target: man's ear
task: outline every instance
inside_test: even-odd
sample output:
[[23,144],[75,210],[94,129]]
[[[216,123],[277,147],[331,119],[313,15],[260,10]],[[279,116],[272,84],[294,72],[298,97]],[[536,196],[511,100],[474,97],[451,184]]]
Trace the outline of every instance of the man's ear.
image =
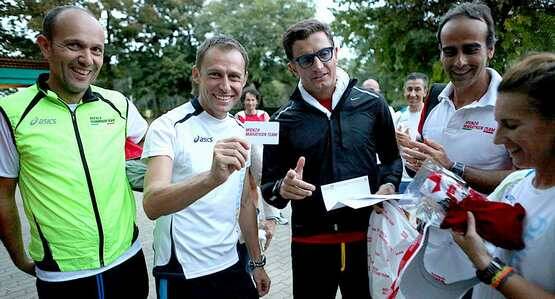
[[244,79],[242,87],[243,88],[245,87],[248,80],[248,75],[249,75],[248,71],[245,71],[245,75],[243,81]]
[[293,62],[289,62],[287,65],[288,69],[294,76],[299,77],[298,73],[295,67]]
[[52,45],[50,41],[47,37],[42,34],[41,34],[37,36],[36,42],[38,45],[44,58],[47,60],[49,59],[51,49]]
[[493,46],[492,48],[488,48],[487,51],[488,60],[491,60],[493,57],[495,52],[495,48]]
[[194,83],[199,84],[200,76],[200,71],[195,64],[192,69],[192,78]]

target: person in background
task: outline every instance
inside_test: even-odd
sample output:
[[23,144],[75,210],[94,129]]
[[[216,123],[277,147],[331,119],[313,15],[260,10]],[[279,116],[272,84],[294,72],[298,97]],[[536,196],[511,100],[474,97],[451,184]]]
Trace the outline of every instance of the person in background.
[[[248,121],[269,121],[269,116],[267,112],[263,110],[257,110],[257,108],[264,106],[262,97],[259,91],[254,86],[250,86],[245,88],[241,97],[241,102],[244,108],[244,110],[238,112],[234,117],[242,123]],[[288,221],[276,208],[269,206],[266,202],[262,200],[266,220],[270,220],[274,223],[273,227],[269,222],[265,222],[265,227],[271,228],[272,233],[269,236],[273,235],[273,228],[276,224],[287,225]],[[254,177],[260,178],[261,174],[262,160],[262,147],[254,149],[260,156],[260,168],[253,172],[260,175]],[[257,183],[260,183],[259,178]]]
[[238,112],[234,117],[244,124],[247,121],[267,121],[271,118],[266,111],[262,110],[257,110],[258,106],[262,106],[262,100],[261,95],[257,89],[252,86],[245,88],[241,97],[241,102],[243,106],[244,110]]
[[[406,78],[404,85],[404,96],[408,106],[399,112],[399,116],[396,123],[396,136],[398,144],[404,144],[419,139],[418,126],[425,98],[427,94],[428,78],[425,74],[415,72],[409,74]],[[402,180],[398,191],[402,194],[412,179],[407,173],[404,169]]]
[[[370,78],[363,82],[362,87],[363,89],[377,93],[383,95],[378,81],[376,79]],[[392,106],[388,105],[388,108],[390,112],[392,119],[394,123],[397,123],[400,115],[398,111],[397,113]]]
[[506,72],[498,88],[499,93],[495,110],[495,118],[499,125],[495,135],[495,143],[504,145],[509,152],[515,165],[520,168],[532,168],[532,171],[526,171],[526,176],[506,190],[501,198],[489,198],[511,204],[520,203],[526,210],[523,233],[525,248],[521,250],[508,250],[500,248],[489,250],[485,247],[482,239],[476,231],[476,224],[473,214],[468,211],[468,225],[466,233],[453,233],[453,237],[477,269],[477,276],[483,282],[474,288],[473,298],[487,299],[508,298],[555,298],[555,253],[553,246],[555,239],[555,109],[552,90],[555,83],[555,53],[536,53],[525,58]]
[[362,88],[368,90],[373,91],[377,93],[381,93],[381,91],[379,83],[377,80],[370,78],[366,80],[365,80],[362,85]]
[[[260,192],[260,188],[257,188],[258,196],[255,205],[259,214],[259,224],[265,233],[265,241],[263,247],[265,251],[268,247],[273,237],[275,230],[276,224],[287,224],[288,222],[281,214],[278,209],[268,204],[263,200]],[[269,121],[269,115],[263,110],[257,110],[258,106],[263,106],[262,96],[255,87],[249,86],[244,89],[241,98],[241,102],[245,110],[236,113],[235,118],[242,123],[249,121]],[[262,163],[263,145],[251,145],[251,169],[258,187],[260,184],[260,180],[262,169]],[[244,240],[241,237],[238,245],[239,257],[239,262],[249,270],[248,261],[250,260]],[[259,209],[262,205],[262,210]]]

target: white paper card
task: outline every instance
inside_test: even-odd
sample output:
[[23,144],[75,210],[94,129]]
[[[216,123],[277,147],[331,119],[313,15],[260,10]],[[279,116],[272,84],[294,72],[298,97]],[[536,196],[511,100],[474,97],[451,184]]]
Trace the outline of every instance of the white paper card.
[[257,122],[247,121],[245,123],[246,135],[246,139],[252,144],[279,144],[279,122]]
[[379,195],[371,194],[367,176],[360,177],[321,186],[322,194],[325,205],[328,211],[346,206],[356,209],[373,205],[383,201],[393,199],[400,200],[400,203],[410,203],[415,199],[412,195],[404,194]]

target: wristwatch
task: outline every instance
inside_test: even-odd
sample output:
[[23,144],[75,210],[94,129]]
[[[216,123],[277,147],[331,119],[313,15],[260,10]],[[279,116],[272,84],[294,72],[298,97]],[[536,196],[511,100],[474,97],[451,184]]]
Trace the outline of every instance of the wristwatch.
[[283,180],[284,179],[279,179],[281,180],[276,181],[272,189],[272,195],[269,199],[269,201],[274,201],[282,196],[280,194],[280,190]]
[[249,259],[248,266],[251,271],[252,271],[256,268],[263,268],[266,264],[266,258],[264,254],[261,254],[258,260]]
[[476,273],[477,278],[482,282],[486,284],[491,284],[494,277],[494,276],[506,266],[506,264],[502,262],[499,258],[495,257],[484,270],[477,270]]
[[464,163],[460,162],[454,162],[454,163],[450,169],[450,171],[451,171],[455,174],[461,178],[463,178],[464,172],[466,166]]

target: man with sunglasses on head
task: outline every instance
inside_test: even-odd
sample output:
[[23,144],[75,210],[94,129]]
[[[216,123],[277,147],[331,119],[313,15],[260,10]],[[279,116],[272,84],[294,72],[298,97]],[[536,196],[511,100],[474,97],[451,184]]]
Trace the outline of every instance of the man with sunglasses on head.
[[[279,144],[264,146],[262,189],[265,201],[281,209],[291,202],[292,210],[292,241],[293,293],[295,298],[335,298],[339,286],[343,298],[370,298],[368,282],[367,243],[366,238],[371,207],[354,210],[348,207],[326,211],[319,186],[357,177],[367,176],[372,193],[389,194],[394,193],[400,181],[402,165],[395,139],[394,127],[387,105],[382,97],[377,93],[355,87],[357,80],[350,80],[348,75],[337,66],[337,51],[328,25],[315,20],[304,20],[290,27],[283,36],[283,45],[289,61],[288,68],[300,80],[288,103],[282,107],[272,116],[271,120],[280,122]],[[380,174],[376,163],[376,152],[384,165]]]

